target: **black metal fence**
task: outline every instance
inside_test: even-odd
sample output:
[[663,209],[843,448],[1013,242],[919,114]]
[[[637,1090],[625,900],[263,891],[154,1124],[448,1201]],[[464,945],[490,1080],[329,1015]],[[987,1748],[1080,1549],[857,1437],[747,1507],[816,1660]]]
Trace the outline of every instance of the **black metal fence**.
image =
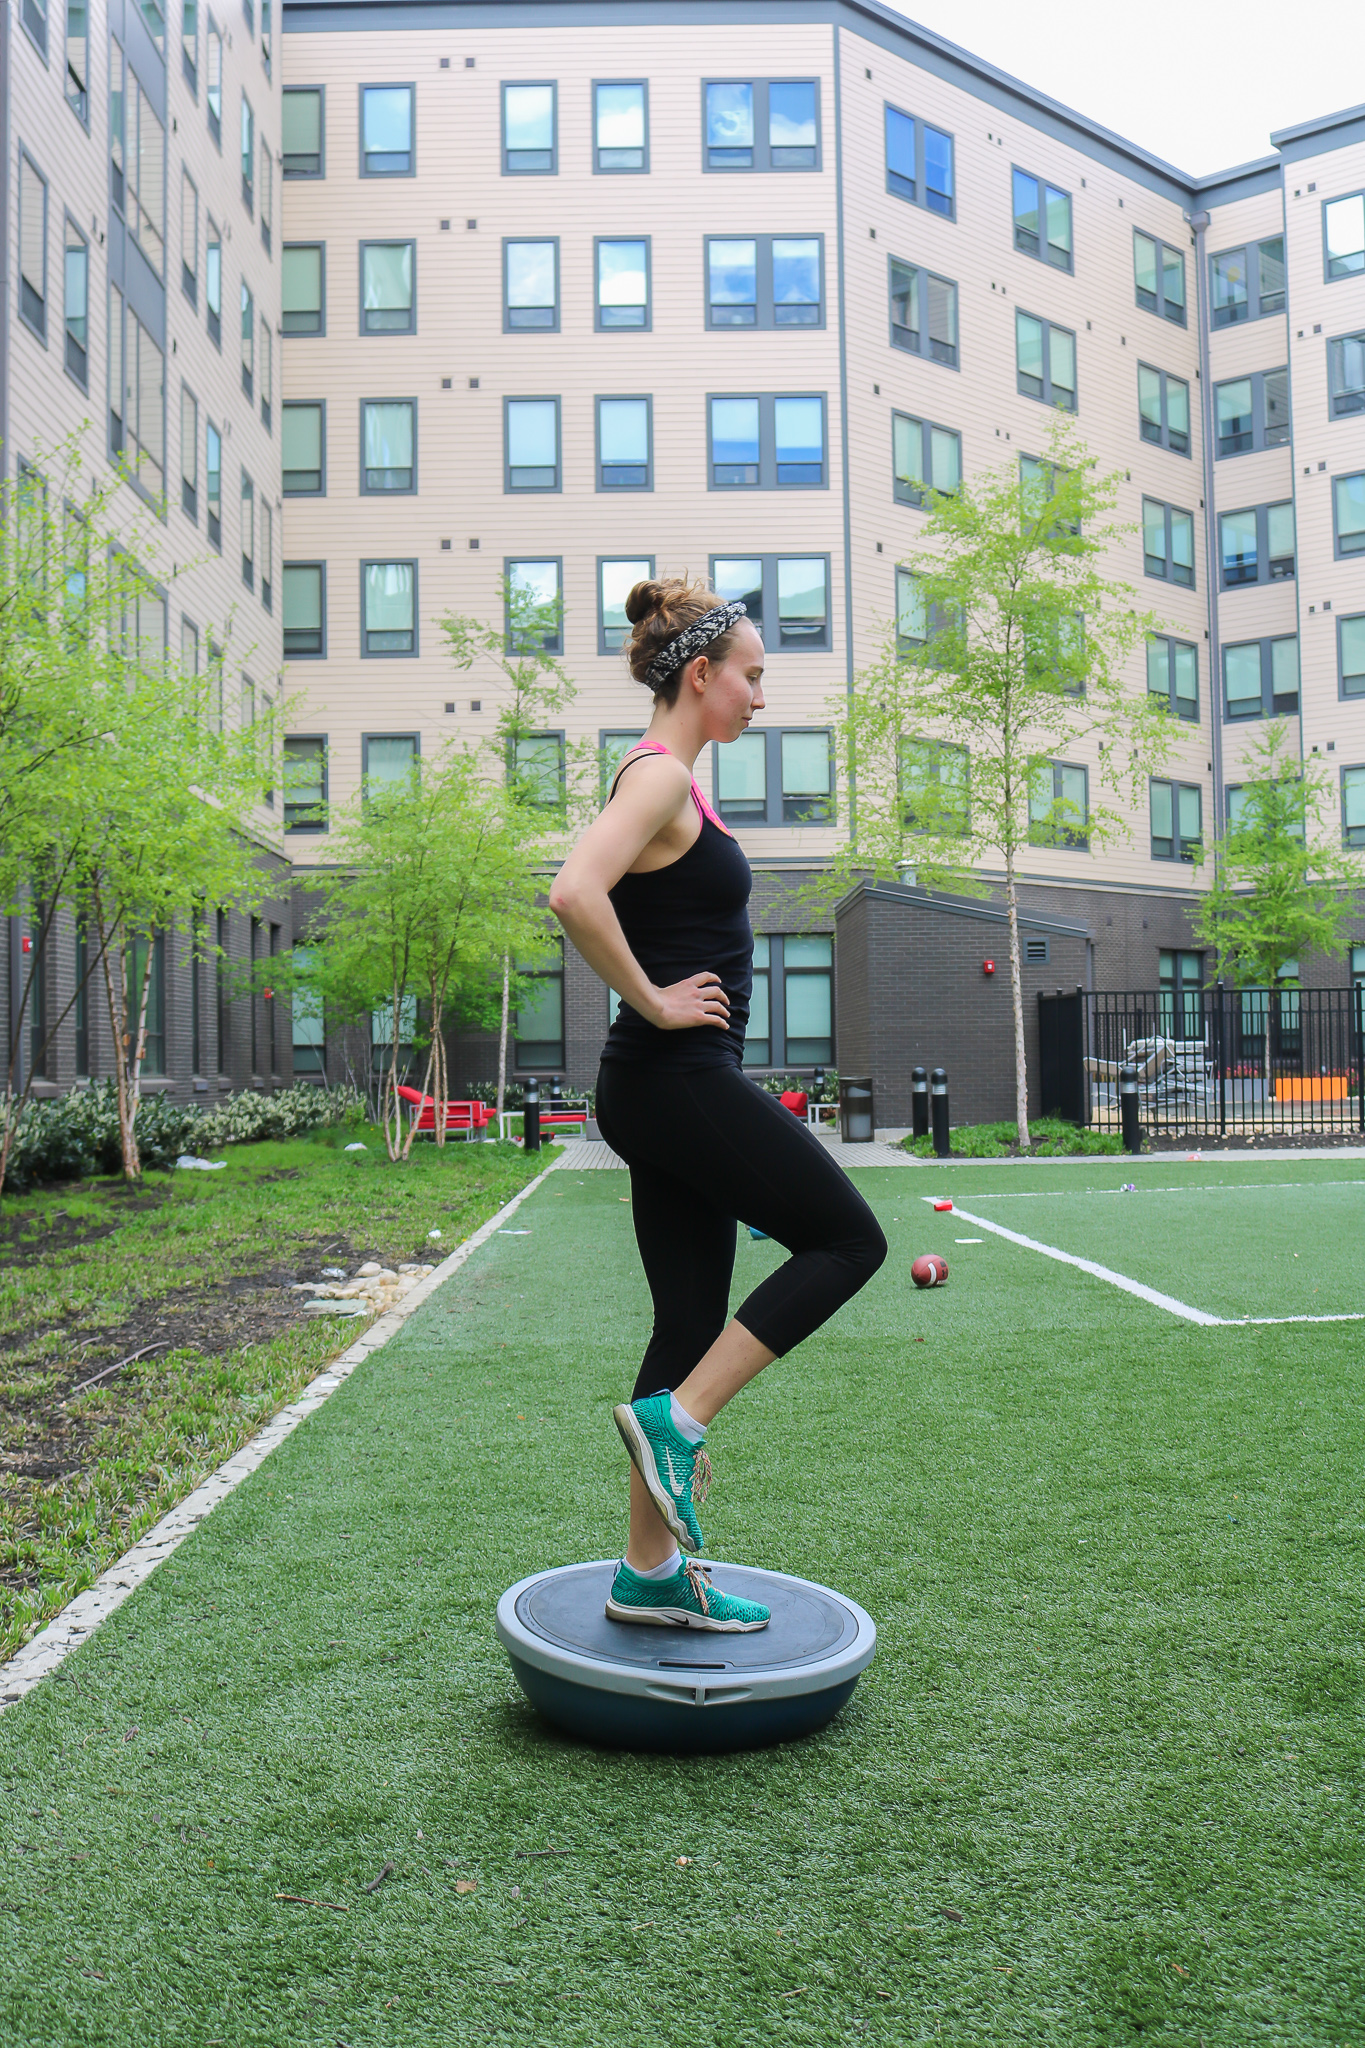
[[1365,1132],[1365,985],[1333,989],[1235,989],[1219,983],[1211,987],[1126,992],[1077,990],[1039,996],[1039,1076],[1042,1110],[1100,1130],[1120,1132],[1119,1067],[1131,1065],[1137,1074],[1140,1123],[1153,1134],[1194,1137],[1309,1132]]

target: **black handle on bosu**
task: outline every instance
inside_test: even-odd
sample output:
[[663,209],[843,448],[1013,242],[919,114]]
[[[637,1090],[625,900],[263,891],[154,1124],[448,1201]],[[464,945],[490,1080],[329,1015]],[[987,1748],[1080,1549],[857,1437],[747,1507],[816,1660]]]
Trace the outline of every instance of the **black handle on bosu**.
[[1121,1066],[1119,1071],[1118,1086],[1123,1148],[1130,1154],[1139,1154],[1141,1149],[1141,1136],[1138,1113],[1138,1087],[1136,1071],[1132,1066]]
[[940,1067],[933,1069],[930,1078],[930,1109],[935,1157],[946,1160],[950,1155],[949,1132],[949,1110],[948,1087],[946,1071]]
[[540,1106],[539,1086],[537,1077],[528,1077],[524,1087],[523,1126],[524,1151],[538,1151],[541,1147]]
[[911,1076],[912,1102],[912,1138],[919,1138],[929,1134],[929,1100],[927,1072],[923,1066],[914,1066]]

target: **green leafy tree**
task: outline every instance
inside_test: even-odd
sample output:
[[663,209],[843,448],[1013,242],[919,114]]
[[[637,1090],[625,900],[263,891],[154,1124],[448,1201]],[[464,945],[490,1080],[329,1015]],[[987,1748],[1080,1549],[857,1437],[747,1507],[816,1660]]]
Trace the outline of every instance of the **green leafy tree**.
[[[557,651],[563,644],[564,609],[560,597],[547,597],[532,584],[505,579],[502,588],[504,619],[495,624],[452,612],[442,620],[442,629],[453,666],[477,674],[483,694],[490,695],[495,709],[492,734],[485,746],[490,770],[505,783],[522,816],[519,827],[528,859],[538,860],[543,870],[564,853],[573,834],[587,822],[601,800],[602,757],[590,740],[567,741],[553,728],[576,697],[577,690]],[[502,954],[497,1107],[500,1115],[504,1104],[509,1023],[517,989],[516,950],[511,948]]]
[[[1196,943],[1214,953],[1218,974],[1240,988],[1265,988],[1273,1002],[1277,990],[1297,985],[1297,974],[1283,971],[1310,951],[1339,953],[1359,912],[1358,890],[1365,877],[1365,864],[1341,844],[1336,790],[1330,778],[1292,752],[1286,727],[1279,721],[1267,724],[1248,752],[1238,808],[1216,850],[1211,887],[1199,898],[1192,921]],[[1266,1033],[1267,1076],[1270,1080],[1270,1034]]]
[[[388,1155],[396,1161],[410,1153],[416,1124],[405,1131],[399,1088],[407,1071],[403,1048],[414,1045],[426,1055],[421,1092],[443,1103],[448,1097],[445,1034],[450,1022],[489,1024],[498,998],[498,978],[489,967],[544,944],[547,917],[536,906],[540,820],[506,785],[490,777],[477,751],[449,746],[395,784],[360,792],[333,827],[335,866],[308,881],[318,900],[316,943],[303,950],[292,985],[333,1022],[369,1028],[372,1018],[383,1016],[387,1034],[379,1106]],[[289,987],[290,973],[271,963],[272,986]],[[444,1124],[437,1118],[437,1141],[444,1144]]]
[[[15,1121],[32,1088],[33,1073],[92,979],[103,982],[114,1046],[124,1169],[130,1179],[140,1174],[135,1128],[156,935],[199,900],[254,904],[262,890],[248,831],[268,770],[260,731],[219,731],[207,683],[164,654],[164,597],[153,585],[154,539],[119,520],[111,488],[85,489],[76,441],[55,460],[47,478],[25,478],[5,504],[0,532],[0,909],[26,912],[33,945],[9,1027],[0,1169],[2,1185]],[[39,972],[64,912],[85,930],[85,975],[45,1026],[37,1062],[20,1060]]]
[[[1133,660],[1159,621],[1137,609],[1134,590],[1104,572],[1105,557],[1125,528],[1112,519],[1119,479],[1100,475],[1084,447],[1059,420],[1045,461],[1009,465],[943,494],[926,489],[922,545],[907,558],[898,580],[898,617],[880,652],[834,709],[851,797],[854,833],[828,874],[804,894],[827,904],[868,873],[982,896],[991,890],[979,871],[1003,868],[1007,912],[1019,1142],[1029,1141],[1017,888],[1019,861],[1031,845],[1098,844],[1128,831],[1131,810],[1146,801],[1147,777],[1167,760],[1175,723],[1158,697],[1131,684]],[[1083,748],[1092,759],[1087,782],[1057,760]]]

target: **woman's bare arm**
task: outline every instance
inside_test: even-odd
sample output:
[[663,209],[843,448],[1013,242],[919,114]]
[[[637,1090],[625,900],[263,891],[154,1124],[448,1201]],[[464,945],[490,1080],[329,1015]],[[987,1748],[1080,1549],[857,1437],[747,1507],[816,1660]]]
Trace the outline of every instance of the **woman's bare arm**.
[[686,1029],[705,1023],[728,1029],[729,1000],[715,973],[703,972],[662,990],[650,981],[631,952],[608,894],[648,845],[680,813],[690,798],[691,777],[677,759],[653,754],[640,762],[573,848],[552,884],[548,904],[579,952],[598,975],[648,1021],[662,1029]]

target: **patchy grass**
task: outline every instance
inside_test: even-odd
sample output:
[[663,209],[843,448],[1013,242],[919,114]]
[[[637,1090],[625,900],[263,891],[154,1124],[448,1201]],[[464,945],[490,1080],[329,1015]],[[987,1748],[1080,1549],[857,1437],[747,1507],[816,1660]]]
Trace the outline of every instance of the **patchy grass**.
[[[1122,1153],[1121,1139],[1116,1135],[1088,1130],[1059,1118],[1043,1117],[1029,1120],[1031,1145],[1025,1150],[1019,1146],[1017,1122],[1003,1121],[953,1128],[950,1132],[950,1152],[953,1157],[968,1158],[1018,1157],[1046,1157],[1070,1155],[1113,1156]],[[934,1157],[932,1137],[902,1139],[902,1148],[920,1158]]]
[[224,1171],[148,1173],[140,1190],[109,1179],[70,1184],[0,1204],[0,1659],[9,1654],[146,1530],[357,1335],[357,1323],[307,1319],[289,1283],[319,1277],[320,1266],[439,1258],[455,1247],[539,1169],[512,1145],[420,1147],[405,1166],[390,1165],[377,1132],[365,1131],[366,1152],[346,1153],[357,1132],[345,1127],[296,1140],[228,1148]]

